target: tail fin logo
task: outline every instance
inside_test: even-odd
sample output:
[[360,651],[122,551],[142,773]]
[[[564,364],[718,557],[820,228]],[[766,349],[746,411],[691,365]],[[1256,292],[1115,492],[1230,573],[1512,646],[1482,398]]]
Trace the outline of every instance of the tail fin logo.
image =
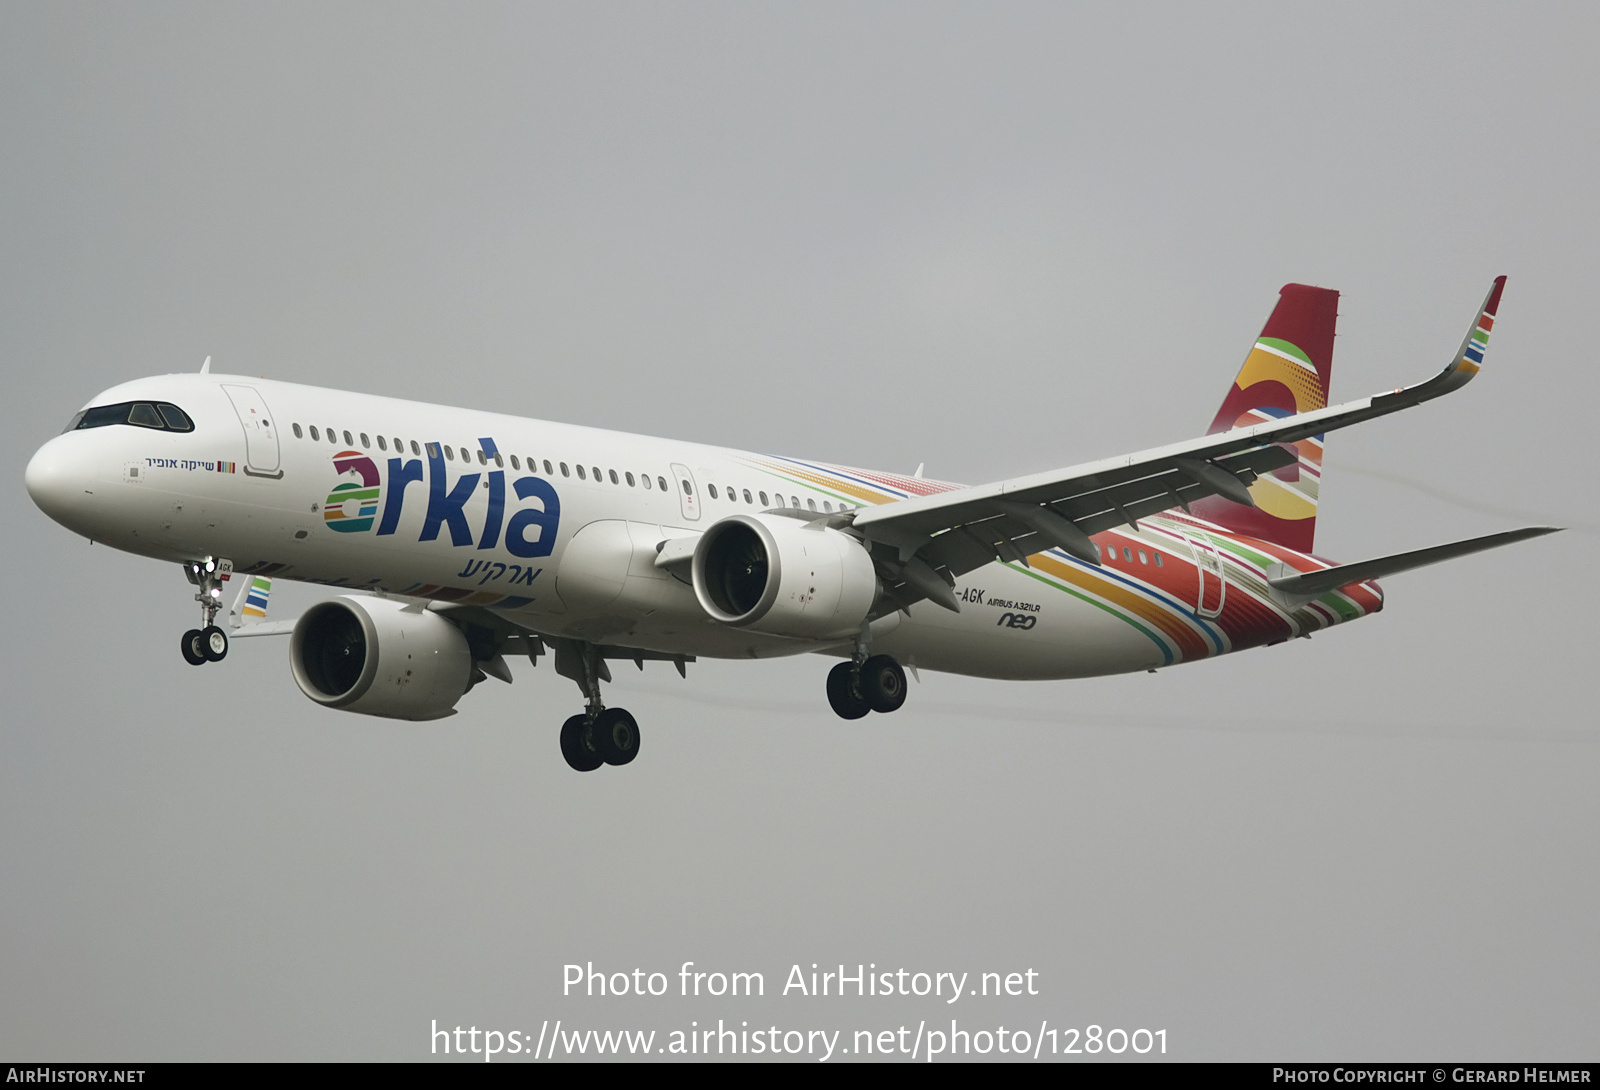
[[[1338,292],[1292,283],[1281,290],[1280,299],[1245,360],[1209,430],[1209,435],[1323,408],[1328,405]],[[1323,448],[1320,434],[1294,443],[1299,462],[1258,478],[1249,489],[1256,506],[1250,509],[1216,497],[1201,501],[1196,512],[1226,528],[1307,552],[1312,548],[1319,493]]]
[[370,530],[374,524],[381,495],[381,484],[378,470],[372,459],[356,451],[346,450],[333,456],[334,469],[342,476],[354,476],[357,480],[341,480],[330,492],[324,505],[324,517],[326,525],[338,532],[360,532]]
[[[1246,401],[1257,400],[1280,410],[1279,415],[1307,412],[1327,407],[1327,387],[1308,355],[1294,344],[1281,338],[1262,336],[1253,347],[1235,381],[1235,388]],[[1236,420],[1228,424],[1230,428],[1261,421],[1252,414],[1259,405],[1253,405]],[[1253,389],[1264,382],[1281,386],[1288,396],[1285,400],[1281,391],[1257,390]]]

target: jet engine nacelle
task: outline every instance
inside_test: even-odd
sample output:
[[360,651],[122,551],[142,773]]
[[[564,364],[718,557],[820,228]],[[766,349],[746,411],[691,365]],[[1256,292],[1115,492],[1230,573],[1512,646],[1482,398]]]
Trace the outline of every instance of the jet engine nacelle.
[[810,522],[769,514],[735,514],[712,525],[697,544],[692,561],[692,584],[701,607],[718,622],[771,634],[808,639],[838,639],[854,635],[867,616],[879,589],[872,560],[861,542],[818,521]]
[[291,665],[295,681],[303,693],[323,706],[359,713],[415,721],[447,717],[471,683],[473,657],[462,631],[439,615],[414,605],[377,597],[343,596],[314,606],[297,621],[291,639]]

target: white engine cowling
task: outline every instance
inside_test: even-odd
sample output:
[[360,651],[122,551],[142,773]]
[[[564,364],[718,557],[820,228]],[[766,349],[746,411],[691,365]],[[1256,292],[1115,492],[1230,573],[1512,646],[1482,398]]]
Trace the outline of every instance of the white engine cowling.
[[360,596],[343,596],[311,607],[296,623],[291,639],[291,665],[295,681],[304,694],[326,707],[383,717],[419,721],[448,717],[471,682],[473,657],[462,631],[435,612],[389,599]]
[[838,639],[854,635],[870,610],[879,588],[871,556],[857,539],[819,523],[766,514],[734,514],[714,524],[705,532],[695,549],[692,566],[693,588],[702,608],[718,622],[771,634],[808,639]]

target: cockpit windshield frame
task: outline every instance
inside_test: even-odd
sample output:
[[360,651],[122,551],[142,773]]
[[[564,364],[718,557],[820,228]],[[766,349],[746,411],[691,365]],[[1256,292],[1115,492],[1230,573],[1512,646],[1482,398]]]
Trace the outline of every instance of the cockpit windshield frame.
[[170,403],[146,401],[130,401],[108,405],[91,407],[76,414],[63,431],[71,431],[123,424],[157,430],[180,432],[195,431],[192,419],[179,407]]

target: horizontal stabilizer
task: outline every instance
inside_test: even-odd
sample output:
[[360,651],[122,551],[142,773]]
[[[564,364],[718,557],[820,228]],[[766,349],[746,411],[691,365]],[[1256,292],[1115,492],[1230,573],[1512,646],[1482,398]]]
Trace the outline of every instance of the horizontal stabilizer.
[[1268,580],[1274,589],[1295,598],[1313,598],[1341,587],[1386,576],[1559,531],[1559,527],[1529,527],[1509,531],[1307,573],[1274,577]]

